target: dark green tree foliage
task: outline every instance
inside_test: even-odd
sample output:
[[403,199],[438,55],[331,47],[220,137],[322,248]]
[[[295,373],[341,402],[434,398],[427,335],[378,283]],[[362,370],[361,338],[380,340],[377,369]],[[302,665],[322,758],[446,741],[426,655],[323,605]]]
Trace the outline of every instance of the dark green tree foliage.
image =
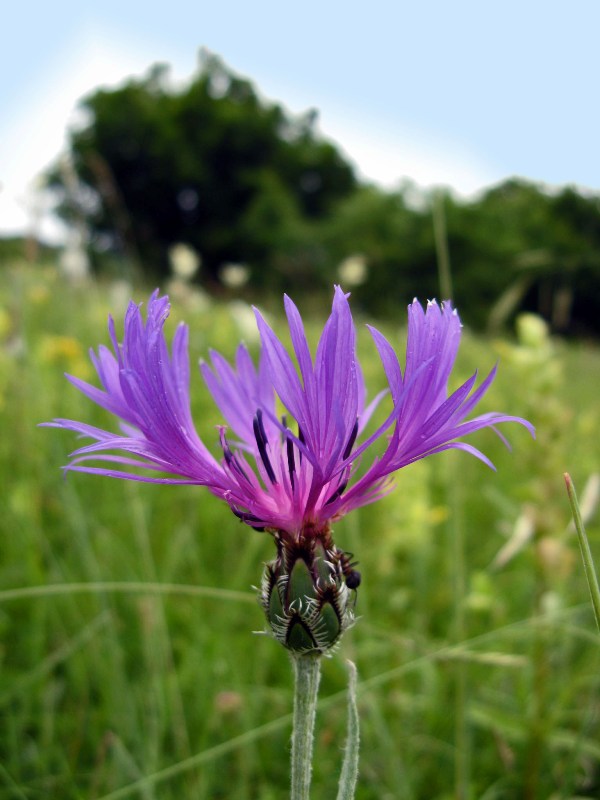
[[279,105],[263,101],[250,82],[234,75],[217,57],[204,53],[198,73],[186,86],[171,86],[167,67],[155,66],[143,80],[131,81],[119,89],[99,90],[83,101],[88,123],[71,135],[71,158],[81,186],[76,190],[59,167],[53,175],[54,185],[64,192],[61,212],[66,218],[84,215],[92,232],[92,250],[106,248],[138,263],[145,271],[166,272],[168,247],[180,241],[191,245],[203,256],[202,280],[215,288],[222,264],[239,261],[251,267],[251,287],[263,296],[266,291],[329,297],[332,283],[340,281],[339,264],[350,256],[359,255],[367,265],[367,279],[352,288],[355,302],[371,314],[395,316],[415,295],[422,299],[440,296],[437,253],[432,210],[435,201],[438,225],[441,213],[451,269],[453,299],[467,325],[494,330],[509,322],[520,309],[537,310],[560,332],[600,333],[600,198],[568,188],[553,192],[523,179],[510,179],[470,201],[459,200],[448,190],[428,194],[407,182],[392,192],[358,183],[350,166],[335,147],[317,135],[315,111],[293,118]]
[[523,180],[511,179],[489,190],[477,201],[460,204],[447,200],[449,241],[452,258],[456,301],[463,307],[468,306],[471,324],[493,328],[500,325],[520,310],[531,310],[542,314],[556,330],[563,332],[600,332],[600,204],[598,197],[586,197],[568,186],[559,192],[550,192],[535,184]]
[[[523,297],[535,283],[538,264],[545,259],[551,225],[550,198],[534,184],[512,179],[490,189],[474,202],[460,203],[447,196],[445,204],[448,220],[447,224],[456,302],[462,306],[469,305],[469,323],[478,327],[487,325],[493,309],[500,299],[506,296],[505,313],[498,309],[501,323],[522,305]],[[513,296],[516,300],[512,306],[509,301]]]
[[597,336],[600,332],[600,198],[596,196],[585,197],[571,188],[566,188],[552,200],[552,208],[556,222],[556,239],[554,259],[550,273],[554,287],[554,305],[541,311],[549,316],[555,327],[576,333],[594,331]]
[[[85,211],[98,243],[119,248],[143,261],[144,268],[166,268],[166,251],[175,242],[185,242],[195,247],[202,256],[205,274],[215,279],[223,262],[248,262],[255,272],[313,267],[305,253],[308,225],[330,213],[337,200],[352,191],[357,184],[351,167],[331,144],[320,139],[315,130],[315,112],[293,119],[280,106],[261,101],[251,83],[233,75],[216,56],[204,55],[199,73],[186,87],[171,87],[166,67],[154,67],[145,79],[129,81],[123,88],[97,91],[83,102],[89,124],[72,134],[71,148],[75,169],[87,190]],[[67,217],[72,210],[66,202],[61,210]],[[58,185],[62,181],[58,170],[53,177]],[[256,277],[257,284],[270,282],[264,277]]]
[[[384,192],[373,186],[366,186],[359,189],[339,205],[335,217],[323,223],[322,232],[330,264],[336,266],[348,256],[358,254],[364,256],[367,266],[367,280],[354,290],[355,297],[369,312],[388,315],[396,313],[415,297],[433,297],[437,295],[437,268],[429,210],[416,210],[409,200],[410,187],[405,187],[394,192]],[[333,271],[332,280],[337,278]]]
[[[435,193],[443,209],[453,285],[453,299],[464,321],[472,327],[495,329],[509,322],[519,310],[531,310],[542,314],[558,332],[600,333],[600,198],[585,196],[570,187],[553,193],[534,183],[512,178],[492,188],[471,202],[459,201],[448,191]],[[355,298],[371,313],[393,315],[416,295],[422,299],[440,296],[432,213],[433,196],[418,192],[408,183],[397,191],[387,193],[373,187],[361,187],[338,206],[337,215],[320,226],[330,268],[350,253],[361,253],[368,263],[368,280],[354,290]]]

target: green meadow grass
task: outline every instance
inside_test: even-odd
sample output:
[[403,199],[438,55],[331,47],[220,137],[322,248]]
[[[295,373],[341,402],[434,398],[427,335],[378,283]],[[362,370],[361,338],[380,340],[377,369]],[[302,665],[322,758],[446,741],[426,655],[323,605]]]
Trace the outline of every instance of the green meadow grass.
[[[66,382],[64,370],[92,380],[86,349],[107,341],[106,316],[112,310],[121,329],[124,295],[116,285],[66,286],[53,268],[14,266],[0,276],[1,545],[0,550],[0,798],[186,800],[190,798],[279,800],[287,796],[292,688],[290,663],[284,650],[261,632],[264,622],[253,589],[274,549],[268,535],[250,531],[200,487],[153,486],[74,474],[64,481],[60,469],[76,442],[72,433],[37,427],[37,423],[62,415],[106,427],[113,422]],[[462,452],[440,454],[401,471],[394,493],[377,504],[355,513],[336,525],[336,542],[360,560],[359,622],[324,666],[317,730],[313,797],[335,797],[345,731],[345,658],[358,665],[362,748],[357,799],[595,798],[600,795],[600,649],[563,483],[563,472],[570,471],[581,497],[600,463],[599,425],[600,353],[595,347],[551,342],[532,327],[519,341],[475,339],[467,330],[455,377],[456,385],[478,366],[482,375],[500,358],[500,372],[484,407],[529,417],[539,429],[536,443],[517,425],[503,428],[514,448],[510,454],[489,430],[471,438],[498,466],[496,474]],[[255,348],[242,307],[183,298],[174,303],[170,333],[181,318],[190,323],[193,362],[215,347],[230,357],[242,335]],[[205,442],[216,444],[218,416],[195,369],[192,382],[193,414]],[[366,330],[359,339],[364,369],[372,393],[383,387],[383,373]],[[395,325],[383,326],[390,340],[404,342],[404,309]],[[599,526],[593,514],[587,525],[593,551],[600,557]],[[324,317],[315,315],[307,325],[315,340]],[[271,316],[277,330],[286,333],[281,316]],[[135,289],[135,300],[146,299],[147,289]]]

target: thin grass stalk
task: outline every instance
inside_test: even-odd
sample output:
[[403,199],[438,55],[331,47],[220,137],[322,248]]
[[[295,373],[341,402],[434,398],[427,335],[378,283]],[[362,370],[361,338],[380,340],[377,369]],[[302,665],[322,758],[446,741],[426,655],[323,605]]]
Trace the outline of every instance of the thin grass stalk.
[[[458,646],[466,639],[466,624],[464,607],[466,588],[465,546],[462,513],[462,494],[459,482],[456,478],[457,472],[453,469],[451,485],[452,522],[451,526],[452,550],[454,609],[454,641]],[[454,668],[455,684],[455,794],[456,800],[467,800],[470,777],[470,747],[466,714],[467,694],[467,663],[459,659]]]
[[[536,800],[539,796],[545,752],[547,747],[548,724],[549,686],[550,677],[549,664],[549,648],[554,635],[551,622],[533,627],[531,641],[531,664],[532,668],[531,685],[531,700],[528,713],[528,738],[526,750],[526,767],[524,783],[524,800]],[[549,590],[547,569],[541,556],[538,531],[536,535],[535,552],[535,612],[537,618],[543,614],[544,602]]]
[[437,191],[433,194],[432,203],[432,218],[438,269],[438,276],[440,295],[440,300],[454,300],[449,249],[447,235],[444,197],[441,192]]
[[347,737],[343,764],[339,784],[337,800],[353,800],[358,776],[359,752],[360,737],[359,732],[359,717],[357,703],[357,670],[353,662],[347,661],[349,673],[348,694],[348,704]]
[[[548,661],[548,638],[550,630],[547,624],[533,629],[532,634],[532,652],[531,659],[533,669],[528,743],[526,754],[526,770],[524,790],[524,800],[534,800],[538,799],[544,753],[547,743],[547,717],[549,672]],[[543,576],[538,574],[537,582],[536,615],[540,614],[545,585]],[[538,565],[537,573],[542,572]]]
[[600,630],[600,590],[597,573],[595,568],[591,551],[582,518],[574,485],[569,474],[565,473],[564,477],[571,507],[575,526],[577,533],[582,556],[586,578],[588,583],[592,605],[598,629]]
[[[168,673],[175,678],[164,685],[169,708],[168,723],[166,712],[161,712],[158,704],[154,714],[148,716],[148,727],[154,740],[158,742],[166,732],[168,726],[179,751],[187,758],[192,752],[183,699],[177,677],[178,673],[173,669],[174,663],[172,640],[166,613],[163,596],[157,593],[148,609],[149,615],[153,622],[147,632],[146,667],[148,674],[153,676],[157,686],[161,686],[161,676]],[[157,582],[157,570],[151,544],[146,511],[139,495],[138,488],[132,485],[127,485],[127,492],[129,496],[132,522],[144,573],[153,582]]]
[[171,594],[245,603],[256,606],[256,597],[254,593],[223,589],[219,587],[202,586],[185,584],[142,581],[95,581],[89,582],[62,583],[20,587],[0,591],[0,603],[25,599],[45,598],[60,595],[109,593],[124,594]]

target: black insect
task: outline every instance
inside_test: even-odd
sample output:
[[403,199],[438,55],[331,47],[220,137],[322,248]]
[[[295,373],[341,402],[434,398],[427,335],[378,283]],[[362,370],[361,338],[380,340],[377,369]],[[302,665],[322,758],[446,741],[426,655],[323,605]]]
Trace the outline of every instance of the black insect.
[[340,566],[345,578],[346,584],[349,589],[357,589],[361,582],[361,573],[353,568],[358,564],[358,561],[350,561],[353,557],[353,553],[349,552],[342,552],[340,558]]

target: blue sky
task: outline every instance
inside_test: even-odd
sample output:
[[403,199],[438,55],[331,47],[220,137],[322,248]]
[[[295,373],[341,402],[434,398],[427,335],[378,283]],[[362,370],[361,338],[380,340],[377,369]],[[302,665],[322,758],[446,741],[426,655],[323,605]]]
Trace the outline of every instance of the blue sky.
[[[267,98],[282,102],[294,113],[314,107],[320,111],[320,132],[338,143],[363,176],[390,187],[407,177],[424,186],[444,183],[467,195],[514,174],[553,185],[576,184],[600,192],[600,112],[598,105],[600,6],[599,0],[475,2],[380,2],[262,2],[168,2],[153,10],[149,2],[104,2],[95,7],[59,2],[13,5],[4,33],[0,64],[0,233],[26,229],[34,208],[45,217],[31,192],[31,181],[63,148],[65,128],[76,120],[73,111],[78,97],[102,83],[115,84],[130,74],[142,74],[156,61],[171,63],[175,77],[184,78],[193,72],[201,45],[222,56],[233,70],[252,79]],[[43,230],[51,234],[55,228],[45,220]]]

